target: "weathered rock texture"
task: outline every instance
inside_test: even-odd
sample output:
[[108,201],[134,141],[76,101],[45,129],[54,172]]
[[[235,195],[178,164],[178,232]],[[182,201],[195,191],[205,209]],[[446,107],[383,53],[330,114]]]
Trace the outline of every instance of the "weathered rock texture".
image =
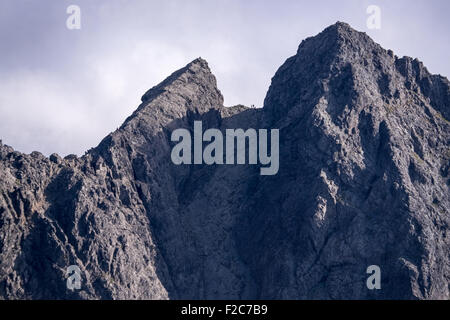
[[[449,81],[445,77],[430,74],[421,63],[408,57],[398,58],[346,24],[338,23],[300,44],[297,54],[286,61],[274,76],[262,110],[239,106],[226,109],[215,79],[204,60],[195,60],[146,93],[139,107],[116,132],[112,133],[82,157],[70,156],[63,159],[56,155],[47,158],[36,152],[26,156],[0,143],[0,298],[7,299],[112,299],[209,299],[213,298],[324,299],[449,299],[450,253],[449,213],[450,123]],[[202,120],[204,128],[280,128],[280,170],[276,176],[261,176],[256,165],[173,165],[170,159],[170,133],[177,128],[192,128],[194,120]],[[66,267],[77,264],[82,270],[82,289],[73,291],[66,289]],[[366,269],[370,264],[381,267],[381,290],[368,290]]]

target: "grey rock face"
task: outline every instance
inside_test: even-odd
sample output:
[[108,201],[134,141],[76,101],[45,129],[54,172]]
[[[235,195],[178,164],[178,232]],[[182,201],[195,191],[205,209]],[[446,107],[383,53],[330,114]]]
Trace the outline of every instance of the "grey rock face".
[[[143,95],[142,103],[123,125],[82,157],[70,156],[63,159],[55,154],[47,158],[36,152],[26,156],[0,143],[0,299],[211,299],[215,298],[324,299],[449,299],[449,246],[450,124],[449,81],[441,76],[431,75],[421,63],[408,57],[398,58],[346,24],[338,23],[302,42],[296,55],[288,59],[275,74],[262,109],[252,109],[241,106],[225,108],[215,80],[204,59],[195,60]],[[171,132],[178,128],[192,129],[194,120],[202,120],[204,128],[280,128],[280,169],[276,176],[261,176],[257,165],[174,165],[171,161]],[[81,290],[66,289],[66,268],[76,264],[81,270]],[[381,290],[369,290],[366,286],[368,265],[378,265],[381,269]]]

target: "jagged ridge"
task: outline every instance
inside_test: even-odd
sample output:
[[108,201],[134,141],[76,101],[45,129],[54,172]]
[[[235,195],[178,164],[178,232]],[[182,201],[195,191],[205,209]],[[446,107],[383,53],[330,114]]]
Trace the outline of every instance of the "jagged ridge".
[[[449,83],[446,78],[429,74],[418,60],[397,57],[345,23],[337,23],[316,36],[302,41],[296,54],[285,62],[274,76],[262,109],[250,109],[243,106],[223,108],[223,98],[205,60],[196,59],[144,94],[141,104],[119,129],[82,157],[45,157],[38,153],[24,155],[0,143],[0,296],[5,299],[40,298],[166,299],[171,298],[316,298],[327,299],[346,298],[449,299],[449,199],[448,195],[450,158],[449,141]],[[255,166],[174,166],[170,160],[170,131],[182,127],[192,129],[193,120],[202,120],[205,128],[280,128],[280,170],[277,176],[260,176]],[[65,270],[73,263],[82,269],[82,290],[71,292],[65,286]],[[369,291],[365,285],[367,265],[378,264],[382,271],[382,290]]]

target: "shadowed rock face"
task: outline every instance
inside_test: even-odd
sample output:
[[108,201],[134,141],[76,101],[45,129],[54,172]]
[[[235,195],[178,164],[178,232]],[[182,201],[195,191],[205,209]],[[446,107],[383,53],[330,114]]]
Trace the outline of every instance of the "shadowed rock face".
[[[252,109],[241,106],[225,108],[215,80],[204,60],[198,58],[143,95],[141,104],[119,129],[82,157],[70,156],[63,159],[56,155],[47,158],[36,152],[26,156],[0,143],[0,299],[91,299],[210,299],[214,298],[323,299],[449,299],[449,253],[450,117],[449,82],[445,77],[429,74],[421,62],[408,57],[398,58],[346,24],[337,22],[316,36],[301,42],[296,55],[288,59],[275,74],[262,109]],[[280,128],[280,169],[276,176],[261,176],[257,165],[173,165],[170,158],[172,131],[178,128],[192,129],[194,120],[202,120],[204,128]],[[82,279],[81,291],[66,289],[66,268],[71,265],[80,266]],[[381,290],[367,290],[368,265],[378,265],[381,269]]]

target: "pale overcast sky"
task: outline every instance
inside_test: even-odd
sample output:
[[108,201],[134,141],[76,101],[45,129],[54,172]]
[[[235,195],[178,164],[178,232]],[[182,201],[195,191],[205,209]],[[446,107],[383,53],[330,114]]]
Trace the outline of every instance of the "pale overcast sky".
[[[355,29],[366,32],[376,41],[399,56],[407,55],[421,59],[431,72],[448,76],[450,69],[448,40],[450,1],[358,0],[323,1],[277,0],[182,0],[178,1],[134,0],[0,0],[0,139],[17,150],[28,153],[37,150],[47,155],[54,152],[64,155],[71,153],[81,155],[88,149],[97,145],[104,136],[116,129],[139,104],[141,95],[173,72],[199,56],[205,58],[216,76],[227,106],[238,104],[261,106],[271,78],[279,66],[290,56],[294,55],[301,40],[314,35],[337,21],[347,22]],[[70,30],[66,28],[67,8],[71,3],[81,7],[81,30]],[[373,3],[381,8],[381,30],[368,30],[366,8]]]

